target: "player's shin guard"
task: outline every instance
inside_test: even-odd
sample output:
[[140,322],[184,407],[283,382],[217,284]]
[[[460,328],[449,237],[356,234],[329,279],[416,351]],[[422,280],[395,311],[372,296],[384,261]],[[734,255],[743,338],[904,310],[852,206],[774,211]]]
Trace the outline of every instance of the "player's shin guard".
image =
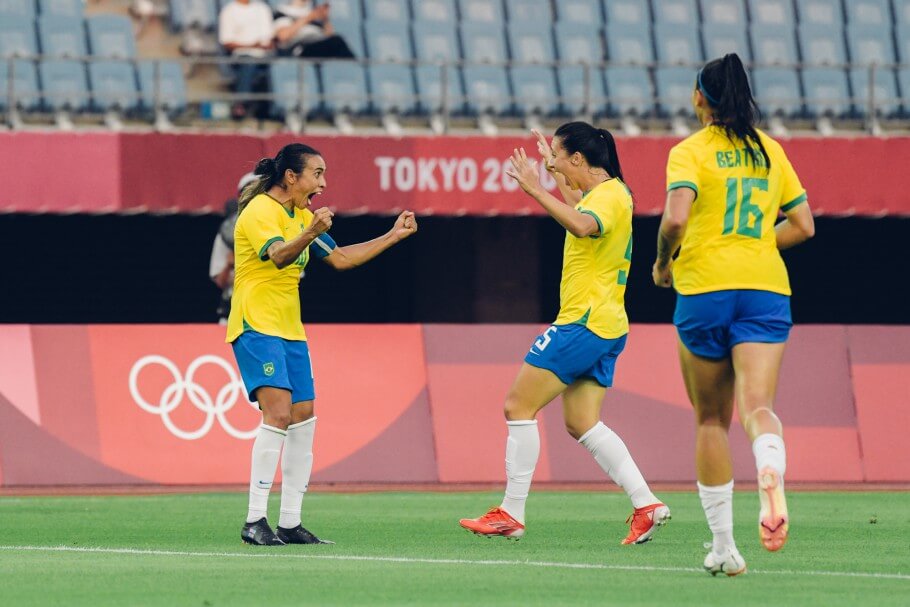
[[617,485],[624,489],[632,501],[634,508],[641,508],[659,502],[650,490],[646,482],[626,446],[618,435],[600,421],[578,440],[592,454],[599,465]]
[[302,501],[308,487],[313,464],[313,444],[317,417],[313,417],[308,420],[289,426],[282,459],[282,492],[279,523],[279,527],[286,529],[291,529],[301,524],[301,517]]
[[267,515],[268,498],[275,476],[281,450],[288,433],[278,428],[262,424],[253,445],[252,451],[251,474],[249,493],[249,508],[247,518],[247,523],[253,523]]
[[525,504],[528,497],[533,476],[540,451],[540,441],[538,429],[538,424],[536,420],[507,421],[509,436],[507,441],[505,462],[506,466],[507,484],[504,498],[501,507],[518,522],[523,524],[525,519]]

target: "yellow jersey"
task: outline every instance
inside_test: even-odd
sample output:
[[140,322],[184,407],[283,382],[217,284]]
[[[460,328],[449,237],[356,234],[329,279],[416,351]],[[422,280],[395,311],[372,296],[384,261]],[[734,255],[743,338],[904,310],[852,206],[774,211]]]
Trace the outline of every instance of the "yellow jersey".
[[729,140],[722,127],[711,125],[697,132],[672,148],[667,164],[667,189],[691,188],[696,195],[678,258],[673,265],[674,288],[681,294],[688,295],[731,289],[752,289],[791,295],[787,271],[776,245],[775,224],[780,211],[786,212],[807,200],[806,193],[780,144],[759,130],[759,135],[771,161],[770,171],[766,168],[764,158],[756,148],[758,162],[753,162],[743,142]]
[[290,213],[275,199],[265,194],[260,194],[252,199],[239,216],[235,228],[235,280],[227,331],[226,342],[232,342],[247,329],[288,340],[305,341],[306,335],[301,319],[299,288],[300,275],[310,258],[310,246],[305,249],[295,262],[280,270],[268,256],[267,250],[273,243],[293,240],[313,221],[313,213],[307,209],[294,209]]
[[564,246],[563,268],[560,289],[560,311],[554,325],[581,324],[602,338],[613,339],[625,335],[630,330],[624,304],[626,284],[631,261],[633,201],[628,188],[618,179],[613,178],[600,184],[585,195],[575,208],[581,212],[591,215],[597,222],[600,232],[598,236],[579,238],[567,233]]

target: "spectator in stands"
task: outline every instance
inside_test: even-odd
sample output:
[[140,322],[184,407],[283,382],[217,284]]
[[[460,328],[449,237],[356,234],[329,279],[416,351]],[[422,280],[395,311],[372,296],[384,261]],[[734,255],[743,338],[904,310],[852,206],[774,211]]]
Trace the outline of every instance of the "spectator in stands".
[[[212,280],[222,291],[221,299],[217,311],[219,324],[226,325],[230,310],[230,303],[233,292],[234,270],[234,228],[236,224],[238,208],[238,198],[235,197],[226,201],[224,207],[224,217],[214,241],[210,261],[209,275]],[[251,172],[241,177],[238,186],[238,197],[239,197],[244,187],[259,177]]]
[[[274,22],[271,10],[267,4],[258,0],[233,0],[223,7],[219,15],[219,42],[230,55],[239,58],[262,58],[274,54]],[[236,93],[245,94],[252,93],[258,83],[266,79],[267,65],[249,62],[233,64],[236,79],[234,89]],[[248,108],[246,103],[236,103],[232,109],[232,115],[236,118],[242,118],[247,114]]]
[[300,57],[339,58],[354,58],[354,54],[344,39],[335,32],[329,16],[330,8],[329,3],[316,5],[312,0],[292,0],[288,3],[277,7],[277,17],[275,21],[275,36],[279,54]]

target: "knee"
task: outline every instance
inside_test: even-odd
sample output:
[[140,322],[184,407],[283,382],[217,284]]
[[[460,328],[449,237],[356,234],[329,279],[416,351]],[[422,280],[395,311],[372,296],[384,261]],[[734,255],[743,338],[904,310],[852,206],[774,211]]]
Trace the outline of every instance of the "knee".
[[534,419],[536,412],[532,410],[513,393],[510,393],[506,399],[504,407],[504,415],[506,420],[511,421],[518,421]]
[[265,424],[285,431],[291,424],[291,417],[290,412],[286,412],[268,415],[264,415],[263,420]]
[[580,421],[581,420],[565,419],[565,428],[568,434],[577,441],[592,428],[596,425],[596,422],[592,423],[588,420]]

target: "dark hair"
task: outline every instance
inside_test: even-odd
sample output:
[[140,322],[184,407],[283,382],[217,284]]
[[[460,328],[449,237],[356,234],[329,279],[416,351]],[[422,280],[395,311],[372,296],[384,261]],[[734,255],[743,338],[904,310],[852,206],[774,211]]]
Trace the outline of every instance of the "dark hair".
[[556,131],[553,137],[559,137],[568,154],[578,152],[583,155],[590,166],[604,168],[611,177],[615,177],[624,182],[621,166],[619,160],[613,135],[605,129],[599,129],[585,122],[577,121],[563,124]]
[[274,158],[267,157],[259,160],[253,172],[260,177],[246,186],[241,193],[239,200],[239,212],[243,211],[249,202],[256,196],[268,191],[273,187],[282,183],[285,173],[289,169],[300,175],[306,166],[308,157],[321,155],[318,151],[307,145],[299,143],[293,143],[283,147]]
[[770,159],[754,125],[761,119],[761,113],[753,97],[746,72],[739,56],[735,52],[707,63],[698,73],[696,85],[713,110],[714,122],[723,127],[726,135],[731,140],[738,139],[746,144],[747,151],[755,165],[761,164],[758,153],[763,157],[765,169],[770,169]]

